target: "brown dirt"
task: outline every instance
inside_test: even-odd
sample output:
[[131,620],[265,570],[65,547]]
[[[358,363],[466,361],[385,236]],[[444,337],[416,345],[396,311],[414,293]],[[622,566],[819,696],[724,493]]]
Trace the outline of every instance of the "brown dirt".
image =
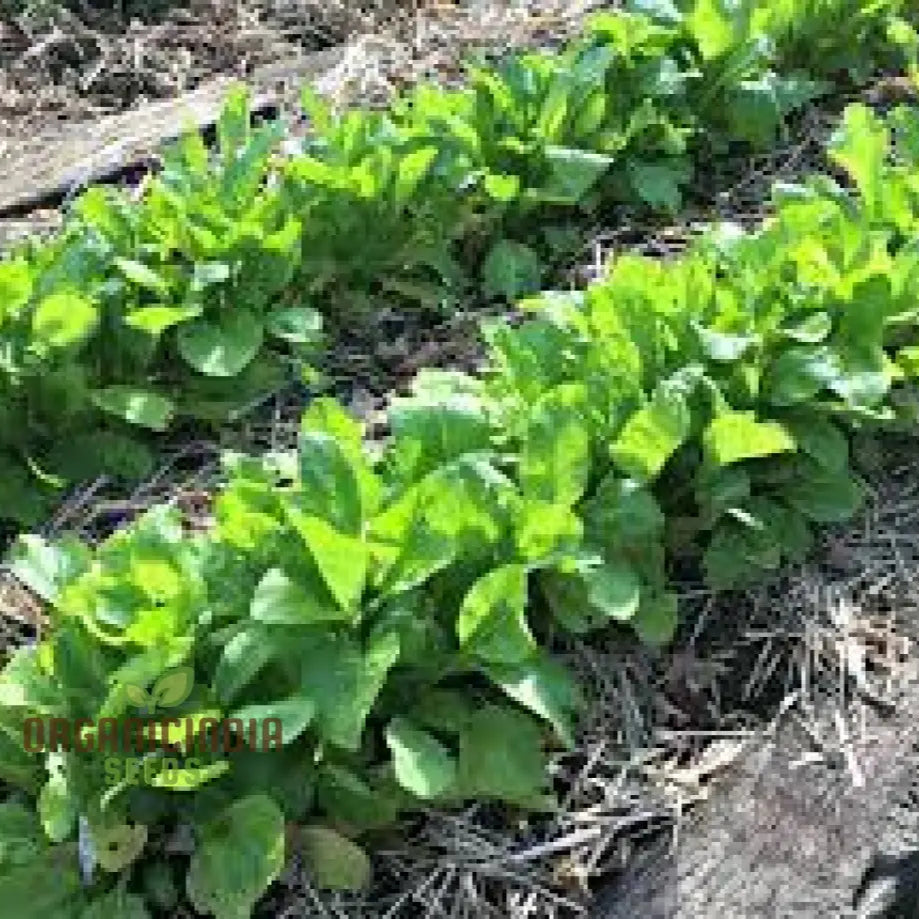
[[81,120],[125,110],[149,100],[173,97],[218,74],[243,78],[255,68],[302,53],[341,44],[359,37],[346,62],[347,89],[366,98],[423,75],[450,76],[466,50],[484,45],[495,48],[563,38],[595,2],[546,0],[534,3],[421,0],[233,0],[194,0],[181,4],[164,3],[143,20],[122,4],[91,4],[82,0],[16,0],[18,12],[4,12],[0,1],[0,137],[27,134],[55,119]]
[[190,0],[142,20],[118,9],[93,8],[88,4],[28,4],[32,9],[0,21],[0,123],[9,131],[27,131],[52,118],[85,119],[130,108],[146,100],[167,98],[194,88],[213,75],[244,76],[254,67],[290,56],[298,50],[312,50],[339,43],[368,25],[374,10],[362,15],[353,5],[319,0],[240,2],[233,0]]

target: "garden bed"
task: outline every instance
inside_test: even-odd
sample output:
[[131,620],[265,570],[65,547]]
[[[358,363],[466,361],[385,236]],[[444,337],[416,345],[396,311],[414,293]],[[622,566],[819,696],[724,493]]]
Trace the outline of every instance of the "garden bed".
[[[590,702],[577,741],[568,752],[553,757],[549,773],[562,805],[552,817],[528,817],[493,802],[445,812],[434,806],[376,838],[374,884],[363,896],[329,895],[315,889],[309,871],[295,858],[256,909],[259,916],[570,916],[608,909],[655,916],[654,896],[666,898],[667,867],[634,855],[636,839],[661,832],[691,803],[710,796],[715,802],[696,823],[686,824],[689,852],[727,832],[726,852],[737,849],[743,836],[754,834],[733,867],[748,870],[755,847],[776,845],[731,811],[732,801],[761,794],[743,778],[763,741],[756,737],[779,710],[802,712],[810,731],[840,724],[854,711],[848,691],[835,695],[822,715],[810,709],[858,659],[888,669],[889,685],[870,680],[869,694],[892,702],[908,668],[876,651],[879,639],[886,654],[903,635],[909,606],[893,593],[879,597],[861,581],[902,589],[913,573],[897,547],[914,516],[908,461],[883,471],[863,527],[831,534],[817,559],[765,590],[723,596],[700,582],[691,566],[667,572],[682,608],[681,625],[674,648],[662,653],[641,645],[622,630],[551,646],[579,679]],[[773,178],[796,179],[822,161],[822,149],[835,112],[806,111],[779,152],[754,161],[728,157],[702,176],[689,198],[693,208],[678,220],[650,220],[624,207],[603,215],[584,259],[562,278],[581,288],[611,252],[637,250],[667,257],[682,251],[700,224],[722,216],[753,227],[764,217],[763,191]],[[358,333],[343,337],[324,358],[326,390],[334,392],[368,425],[372,450],[391,432],[382,409],[422,367],[477,369],[482,359],[471,328],[483,313],[476,302],[439,325],[383,309]],[[168,464],[127,499],[101,480],[74,494],[44,531],[77,530],[93,543],[162,498],[181,508],[194,528],[206,528],[211,521],[211,491],[221,477],[212,459],[221,446],[282,450],[296,444],[301,390],[282,393],[230,440],[191,437],[179,430]],[[849,875],[804,915],[836,915],[838,891],[857,886],[865,867],[864,845],[875,845],[870,824],[881,817],[877,806],[864,812],[858,853],[848,860]],[[813,751],[783,727],[761,813],[774,816],[782,785],[778,764]],[[743,891],[723,909],[713,906],[725,892],[718,885],[695,889],[711,911],[674,914],[706,916],[754,908]],[[854,616],[840,624],[822,598],[840,580],[827,571],[849,566],[842,590]],[[814,847],[838,824],[829,791],[813,813]],[[22,593],[4,595],[24,623],[35,619],[35,602]],[[833,787],[854,809],[877,802],[848,791],[844,777]],[[180,831],[154,841],[157,851],[186,852]],[[881,756],[877,774],[896,791],[905,779],[883,772],[892,759]],[[853,746],[844,762],[851,776],[867,770]],[[871,727],[901,744],[908,740],[879,722]],[[791,706],[789,691],[806,679],[806,692]],[[601,892],[613,875],[619,884],[611,895]],[[673,878],[673,897],[690,896]],[[780,882],[774,877],[759,878],[765,889]],[[823,866],[799,863],[799,874]],[[822,791],[819,767],[813,785]],[[600,890],[599,908],[590,900]]]

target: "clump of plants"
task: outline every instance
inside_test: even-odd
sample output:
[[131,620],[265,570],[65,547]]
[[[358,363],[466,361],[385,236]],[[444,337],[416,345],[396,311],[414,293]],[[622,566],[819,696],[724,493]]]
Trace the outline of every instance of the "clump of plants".
[[[869,70],[894,48],[917,48],[899,0],[860,5],[858,15],[842,16],[850,0],[822,0],[803,7],[783,1],[725,5],[714,0],[682,4],[656,3],[595,17],[564,52],[513,54],[498,68],[471,67],[467,88],[449,91],[425,85],[399,98],[385,112],[333,112],[309,94],[304,101],[313,132],[302,150],[283,152],[283,124],[252,126],[245,93],[233,93],[219,121],[214,151],[192,133],[168,154],[138,200],[124,192],[94,187],[78,200],[61,235],[11,253],[0,264],[0,515],[19,527],[35,526],[68,487],[102,473],[120,480],[140,479],[150,468],[157,435],[183,424],[227,425],[283,386],[307,376],[321,352],[323,325],[336,334],[386,302],[408,310],[450,311],[461,299],[511,300],[537,292],[570,249],[578,226],[609,203],[628,202],[655,210],[676,211],[701,155],[731,142],[770,143],[790,112],[823,91],[828,43]],[[804,53],[818,33],[820,54]],[[831,15],[838,27],[822,30]]]
[[[683,258],[667,263],[626,255],[584,293],[547,293],[526,302],[524,323],[492,322],[485,330],[490,359],[482,376],[426,370],[388,412],[392,436],[383,447],[367,445],[360,424],[333,400],[317,399],[306,408],[296,453],[227,458],[229,483],[217,496],[211,528],[191,533],[173,508],[156,508],[94,549],[70,539],[54,545],[26,536],[14,555],[15,570],[49,605],[53,625],[39,644],[17,651],[0,678],[0,775],[12,790],[0,808],[0,896],[18,916],[148,915],[183,900],[220,919],[244,918],[282,869],[286,854],[299,849],[319,885],[353,890],[369,883],[374,836],[412,810],[485,799],[512,811],[553,807],[546,759],[573,741],[579,704],[578,684],[554,653],[566,638],[618,627],[654,645],[669,642],[680,622],[667,571],[676,559],[693,559],[716,589],[743,585],[807,554],[814,527],[850,518],[863,495],[851,444],[890,429],[915,431],[919,309],[919,114],[904,107],[884,119],[857,105],[846,113],[829,153],[851,179],[851,191],[824,177],[776,190],[776,216],[757,232],[717,227]],[[237,742],[251,721],[272,724],[272,748]],[[24,738],[65,736],[70,744],[34,753]],[[170,743],[140,751],[130,741],[140,731]]]

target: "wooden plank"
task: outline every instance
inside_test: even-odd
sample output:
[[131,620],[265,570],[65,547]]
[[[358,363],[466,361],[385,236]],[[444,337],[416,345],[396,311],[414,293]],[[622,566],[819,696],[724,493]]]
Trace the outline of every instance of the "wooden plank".
[[[218,77],[181,96],[89,122],[63,123],[24,141],[0,141],[0,216],[23,216],[39,205],[67,195],[71,190],[105,178],[137,163],[141,163],[165,143],[175,139],[190,125],[203,130],[215,123],[228,88],[238,81],[225,77]],[[308,81],[314,80],[341,61],[342,48],[338,46],[260,68],[244,81],[252,87],[255,109],[260,110],[281,103]]]

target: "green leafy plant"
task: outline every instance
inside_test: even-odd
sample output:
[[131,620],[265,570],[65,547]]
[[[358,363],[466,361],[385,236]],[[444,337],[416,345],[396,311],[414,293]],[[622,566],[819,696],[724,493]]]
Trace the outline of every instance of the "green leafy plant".
[[144,196],[137,205],[120,193],[93,188],[78,200],[62,235],[43,245],[33,245],[0,262],[0,328],[4,357],[0,372],[3,430],[0,447],[5,516],[25,523],[38,521],[53,490],[43,493],[28,484],[32,476],[51,489],[104,472],[131,479],[148,473],[153,459],[145,445],[130,435],[133,431],[163,432],[181,418],[225,421],[286,381],[285,361],[308,359],[314,352],[322,322],[317,313],[296,297],[290,285],[300,252],[300,223],[285,210],[279,190],[266,183],[271,157],[280,137],[280,125],[251,129],[247,98],[241,91],[229,99],[219,123],[217,152],[210,154],[197,134],[190,134],[167,157],[163,172],[149,182]]
[[304,100],[312,131],[301,150],[289,151],[280,122],[253,127],[245,92],[233,92],[218,122],[215,151],[192,132],[165,155],[163,171],[148,179],[140,196],[94,187],[77,200],[61,235],[17,250],[0,263],[0,513],[19,527],[37,524],[64,487],[103,473],[120,480],[139,479],[151,469],[153,437],[187,421],[227,424],[290,381],[300,379],[319,353],[324,325],[339,332],[385,301],[406,308],[445,310],[470,296],[509,300],[535,293],[569,250],[585,213],[619,201],[675,212],[700,156],[733,142],[769,143],[789,112],[820,91],[834,48],[869,71],[888,54],[910,53],[909,17],[899,1],[814,0],[803,6],[783,0],[695,0],[686,3],[654,2],[596,16],[563,52],[513,54],[496,67],[470,66],[467,87],[447,90],[423,84],[381,112],[334,112],[309,93]]
[[[919,275],[919,114],[903,107],[884,118],[852,105],[832,142],[829,154],[852,180],[849,192],[825,176],[776,191],[776,217],[755,233],[717,226],[681,258],[667,263],[626,255],[584,293],[546,293],[524,302],[525,321],[487,324],[488,363],[482,376],[425,370],[389,411],[391,437],[382,452],[367,449],[360,424],[333,400],[317,399],[304,412],[297,454],[267,458],[227,457],[229,483],[217,497],[210,531],[187,533],[176,510],[158,507],[92,550],[75,541],[21,540],[13,568],[50,606],[53,624],[41,644],[17,651],[0,676],[0,775],[15,791],[0,811],[0,895],[21,915],[91,916],[111,906],[143,916],[146,905],[186,899],[219,919],[243,917],[282,870],[285,852],[298,849],[318,884],[352,890],[367,885],[372,867],[365,850],[378,831],[413,810],[483,798],[511,810],[552,808],[547,755],[573,743],[581,693],[553,652],[560,637],[620,627],[655,645],[669,642],[680,623],[668,572],[674,559],[694,559],[715,589],[741,586],[807,554],[814,526],[850,518],[863,499],[851,442],[890,429],[915,430]],[[92,725],[154,721],[151,698],[193,726],[175,751],[176,782],[160,779],[163,751],[69,749],[32,754],[23,742],[26,718]],[[211,744],[214,719],[278,719],[282,743],[271,750]],[[194,840],[190,861],[167,857],[162,839],[185,832]],[[31,885],[51,863],[63,866],[36,900]]]

